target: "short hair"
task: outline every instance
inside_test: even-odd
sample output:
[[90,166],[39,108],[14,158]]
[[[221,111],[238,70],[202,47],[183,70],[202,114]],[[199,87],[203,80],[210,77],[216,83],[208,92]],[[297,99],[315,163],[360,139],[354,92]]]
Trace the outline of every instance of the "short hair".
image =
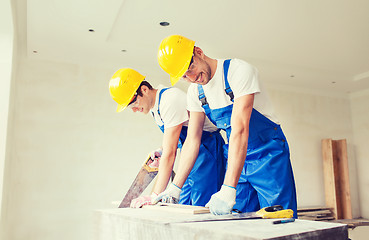
[[138,92],[136,93],[140,96],[142,96],[141,87],[143,86],[147,86],[151,91],[153,88],[150,83],[144,80],[145,81],[142,81],[136,92]]

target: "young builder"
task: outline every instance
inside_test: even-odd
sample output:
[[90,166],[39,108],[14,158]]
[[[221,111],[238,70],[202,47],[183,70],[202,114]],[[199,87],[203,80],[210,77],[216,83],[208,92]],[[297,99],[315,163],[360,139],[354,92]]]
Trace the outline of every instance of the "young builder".
[[[246,62],[239,59],[225,60],[209,58],[200,48],[195,46],[195,42],[182,36],[174,35],[164,39],[159,47],[158,60],[160,65],[170,76],[172,86],[181,78],[191,83],[187,93],[188,108],[190,116],[189,132],[199,132],[188,137],[182,150],[181,162],[188,162],[187,167],[196,159],[196,150],[199,146],[185,144],[199,141],[195,138],[201,137],[201,129],[206,115],[218,128],[226,130],[228,142],[225,155],[228,160],[226,173],[223,185],[219,191],[213,195],[207,205],[213,214],[229,214],[234,208],[244,212],[256,211],[261,208],[277,204],[294,211],[295,218],[297,217],[296,195],[294,179],[291,165],[289,148],[279,122],[275,115],[270,101],[259,80],[257,69]],[[189,170],[185,169],[179,169],[173,183],[181,187]],[[154,200],[156,201],[170,197],[170,192],[165,191]]]
[[[145,81],[145,77],[133,69],[125,68],[117,71],[113,76],[110,81],[109,87],[111,96],[118,104],[117,112],[123,111],[126,108],[130,108],[133,112],[150,113],[161,130],[164,134],[162,145],[162,155],[159,151],[153,152],[157,157],[161,157],[159,167],[156,183],[151,196],[142,196],[136,199],[131,202],[131,207],[140,207],[143,205],[150,204],[153,197],[165,190],[170,178],[176,156],[177,147],[181,148],[186,139],[189,119],[186,107],[186,94],[177,88],[161,88],[156,89],[151,86],[149,82]],[[223,139],[216,127],[207,118],[203,127],[202,136],[199,140],[199,149],[197,159],[187,180],[183,185],[182,189],[172,184],[169,189],[172,193],[173,197],[167,201],[178,201],[182,204],[204,206],[209,200],[212,195],[220,189],[224,178],[225,168],[225,161],[222,150],[224,143]]]

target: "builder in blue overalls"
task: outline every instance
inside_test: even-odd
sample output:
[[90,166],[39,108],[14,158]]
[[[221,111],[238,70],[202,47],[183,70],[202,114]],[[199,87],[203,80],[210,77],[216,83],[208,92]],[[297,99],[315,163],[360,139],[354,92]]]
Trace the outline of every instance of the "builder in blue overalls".
[[[225,60],[208,58],[200,48],[195,46],[195,42],[182,36],[174,35],[164,39],[159,47],[158,60],[161,67],[170,75],[171,83],[175,84],[181,77],[191,83],[187,93],[187,108],[190,112],[190,118],[189,131],[198,131],[199,133],[190,136],[201,137],[201,127],[206,116],[220,129],[224,129],[228,139],[228,143],[225,148],[225,155],[228,160],[224,182],[220,190],[212,196],[210,201],[206,204],[215,215],[229,214],[234,208],[243,212],[255,211],[261,208],[273,205],[281,205],[286,209],[293,209],[296,218],[296,194],[288,144],[268,98],[258,78],[258,70],[251,65],[239,59]],[[188,167],[195,160],[196,146],[187,148],[186,143],[198,142],[198,139],[188,137],[182,151],[181,161],[187,162]],[[186,177],[187,169],[178,169],[176,177],[173,182],[180,186]],[[164,199],[171,196],[165,191],[155,199]]]
[[[146,78],[135,70],[129,68],[125,68],[117,71],[110,80],[109,87],[111,96],[118,104],[117,113],[129,107],[133,112],[150,113],[161,130],[164,134],[161,149],[150,153],[158,159],[160,158],[160,165],[157,160],[151,164],[159,167],[156,183],[154,187],[153,192],[150,196],[141,196],[131,201],[131,207],[137,208],[150,204],[153,198],[166,189],[168,183],[173,169],[174,162],[176,157],[177,147],[181,148],[185,140],[187,134],[188,118],[188,112],[186,108],[186,94],[178,88],[165,88],[160,86],[156,89],[152,87],[150,83],[144,80]],[[210,199],[210,197],[220,189],[224,178],[226,161],[223,155],[223,150],[224,141],[216,126],[206,118],[203,130],[198,156],[193,168],[182,189],[172,183],[169,188],[173,196],[168,202],[174,201],[183,204],[200,206],[204,206]],[[203,181],[204,175],[208,181]]]

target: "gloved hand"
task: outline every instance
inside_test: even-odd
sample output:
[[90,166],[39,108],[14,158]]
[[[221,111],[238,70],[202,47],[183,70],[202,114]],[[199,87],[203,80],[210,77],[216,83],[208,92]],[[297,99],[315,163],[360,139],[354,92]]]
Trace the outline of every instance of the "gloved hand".
[[157,149],[153,151],[149,153],[151,154],[149,154],[152,159],[159,158],[161,157],[162,153],[162,149],[160,148]]
[[148,166],[151,167],[159,167],[159,161],[161,157],[162,153],[162,149],[161,148],[157,148],[159,149],[153,151],[149,153],[150,158],[151,156],[152,161],[148,162]]
[[151,203],[153,198],[157,197],[157,194],[153,192],[150,196],[141,196],[132,200],[130,206],[132,208],[140,208],[145,205],[152,205],[152,203]]
[[164,191],[157,196],[157,197],[153,199],[152,204],[155,204],[159,202],[160,201],[164,203],[178,203],[179,197],[181,192],[181,188],[172,183],[171,183],[169,187]]
[[233,187],[226,185],[223,184],[221,188],[217,193],[213,194],[210,200],[205,206],[205,207],[209,207],[210,212],[215,215],[219,215],[230,214],[236,202],[235,203],[236,195],[236,189]]

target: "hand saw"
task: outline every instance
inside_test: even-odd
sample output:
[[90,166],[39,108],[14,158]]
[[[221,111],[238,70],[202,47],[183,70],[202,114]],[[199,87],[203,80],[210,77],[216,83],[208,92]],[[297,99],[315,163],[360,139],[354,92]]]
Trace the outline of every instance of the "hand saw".
[[156,176],[158,172],[158,168],[156,167],[150,167],[149,164],[154,160],[149,156],[147,160],[144,163],[136,177],[122,201],[119,206],[119,208],[125,208],[130,206],[131,201],[135,198],[136,198],[142,193],[155,177]]
[[293,218],[293,210],[289,209],[285,209],[280,205],[276,205],[272,206],[263,208],[256,212],[238,213],[234,213],[226,215],[208,215],[208,214],[195,217],[192,219],[190,219],[180,222],[183,223],[201,222],[218,221],[236,220],[259,219],[264,219],[287,218]]

